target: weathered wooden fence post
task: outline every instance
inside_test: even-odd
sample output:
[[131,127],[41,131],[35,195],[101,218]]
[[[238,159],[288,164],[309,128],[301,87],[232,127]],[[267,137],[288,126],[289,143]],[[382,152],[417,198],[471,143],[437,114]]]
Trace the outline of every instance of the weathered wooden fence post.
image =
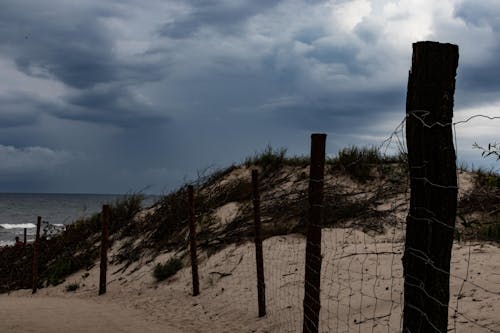
[[35,241],[33,245],[33,258],[32,279],[32,294],[36,294],[38,287],[38,274],[39,254],[39,250],[40,232],[42,216],[38,216],[37,220],[36,231]]
[[254,218],[255,234],[254,234],[256,257],[257,277],[258,307],[259,317],[264,317],[266,314],[265,286],[264,271],[262,238],[261,233],[260,206],[259,182],[258,175],[258,170],[254,169],[252,173],[253,201],[254,214]]
[[309,192],[309,201],[310,207],[309,218],[309,222],[307,234],[305,272],[305,292],[303,304],[303,333],[317,333],[319,329],[320,297],[320,285],[322,258],[321,255],[321,233],[323,213],[323,187],[325,156],[326,134],[311,134],[311,141],[310,171]]
[[[25,288],[27,285],[26,281],[28,280],[29,282],[28,269],[28,265],[23,265],[22,276],[21,284],[22,288]],[[27,257],[27,228],[24,228],[23,233],[23,256]]]
[[190,252],[191,258],[192,278],[193,296],[199,295],[199,283],[198,268],[196,242],[196,229],[195,214],[194,193],[194,189],[192,185],[188,185],[188,193],[189,215],[189,230]]
[[412,67],[409,74],[406,111],[406,132],[411,192],[410,205],[407,221],[405,247],[403,260],[404,274],[404,293],[403,332],[421,333],[428,332],[446,332],[448,328],[449,276],[451,255],[455,226],[457,197],[456,159],[452,134],[452,122],[456,71],[458,64],[458,46],[433,42],[418,42],[413,45]]
[[107,275],[107,255],[108,247],[109,225],[109,205],[102,205],[102,225],[101,248],[100,271],[99,290],[98,294],[101,295],[106,293]]

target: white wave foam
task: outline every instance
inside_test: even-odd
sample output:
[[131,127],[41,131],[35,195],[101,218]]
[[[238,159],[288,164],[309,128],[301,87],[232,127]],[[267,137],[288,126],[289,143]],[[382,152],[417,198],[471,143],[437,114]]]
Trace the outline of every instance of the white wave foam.
[[30,223],[27,223],[23,224],[0,224],[0,227],[6,229],[16,229],[21,228],[19,229],[28,228],[34,228],[37,226],[34,224]]

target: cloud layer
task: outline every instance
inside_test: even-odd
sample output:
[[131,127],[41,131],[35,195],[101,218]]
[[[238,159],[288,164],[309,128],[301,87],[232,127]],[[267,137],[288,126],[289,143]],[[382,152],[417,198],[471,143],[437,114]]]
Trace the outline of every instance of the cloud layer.
[[[61,0],[7,0],[2,2],[0,13],[0,74],[7,79],[0,83],[0,142],[3,155],[28,167],[19,169],[31,182],[16,183],[6,168],[0,169],[0,188],[23,191],[116,192],[134,190],[150,185],[153,192],[168,189],[195,174],[196,169],[238,161],[269,144],[287,146],[292,153],[307,153],[309,133],[320,130],[329,134],[328,148],[331,154],[347,144],[379,144],[403,118],[407,78],[411,57],[411,43],[420,40],[433,40],[460,44],[460,62],[457,79],[456,103],[457,117],[472,112],[498,115],[500,65],[496,59],[500,49],[500,5],[497,1],[447,0],[357,0],[349,1],[297,0],[247,1],[243,0],[103,1],[68,2]],[[499,125],[492,121],[459,127],[459,157],[480,162],[479,153],[469,150],[473,142],[499,141],[493,129]],[[46,161],[54,159],[51,169],[68,175],[59,179],[36,171],[34,160]],[[22,147],[47,147],[45,154]],[[79,156],[77,164],[69,156]]]

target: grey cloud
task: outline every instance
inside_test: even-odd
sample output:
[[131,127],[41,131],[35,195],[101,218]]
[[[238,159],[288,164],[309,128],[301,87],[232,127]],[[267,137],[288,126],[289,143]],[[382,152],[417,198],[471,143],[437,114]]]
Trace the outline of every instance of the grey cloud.
[[37,115],[36,105],[38,102],[33,100],[32,96],[25,94],[17,94],[9,96],[0,95],[0,128],[14,127],[36,123]]
[[495,0],[484,0],[479,2],[472,0],[465,0],[467,1],[460,2],[455,9],[455,15],[460,18],[464,20],[467,24],[492,26],[496,28],[496,29],[500,26],[500,22],[498,20],[498,16],[500,13],[500,4]]
[[93,88],[71,94],[64,99],[71,106],[72,113],[60,108],[56,116],[69,119],[114,124],[120,126],[129,127],[140,126],[152,122],[161,122],[168,121],[169,117],[155,109],[156,107],[148,103],[148,101],[141,97],[139,93],[135,92],[131,88],[122,86],[98,86]]
[[68,162],[75,157],[71,153],[63,151],[57,151],[44,147],[31,147],[19,148],[11,146],[0,145],[0,158],[3,162],[0,166],[0,175],[5,176],[20,175],[46,171],[54,167]]
[[22,126],[36,126],[40,121],[40,117],[47,115],[69,120],[89,122],[99,124],[109,124],[115,126],[127,128],[144,126],[150,123],[167,122],[171,120],[169,116],[159,111],[156,106],[149,104],[145,98],[141,98],[140,94],[127,87],[113,86],[104,87],[99,86],[92,89],[74,91],[57,101],[48,99],[29,93],[12,93],[8,96],[0,94],[0,128],[10,128]]
[[115,54],[113,37],[106,26],[102,22],[102,18],[113,16],[120,17],[124,15],[118,11],[110,3],[108,8],[102,5],[95,8],[82,6],[81,11],[72,11],[56,1],[51,3],[25,2],[21,4],[9,0],[2,8],[0,12],[0,39],[4,42],[0,49],[9,54],[15,61],[19,70],[31,76],[54,77],[69,86],[81,89],[89,88],[102,83],[131,80],[157,80],[161,75],[162,71],[158,71],[157,66],[142,62],[131,62],[122,60]]
[[[478,1],[467,0],[458,4],[455,10],[455,16],[461,19],[468,25],[475,27],[484,27],[487,31],[491,31],[495,40],[492,48],[484,50],[483,54],[488,55],[485,60],[478,61],[460,65],[458,70],[457,89],[466,97],[458,99],[464,106],[468,106],[486,103],[491,103],[492,99],[499,99],[498,97],[494,98],[500,88],[500,64],[498,61],[498,54],[500,54],[500,22],[498,18],[500,15],[500,4],[498,1],[490,0],[478,2]],[[463,45],[466,47],[474,48],[474,40],[470,40],[468,45]],[[489,98],[485,99],[486,95]]]
[[315,41],[322,37],[329,35],[321,25],[317,25],[315,26],[311,26],[300,29],[294,33],[294,39],[303,43],[307,44],[311,44]]
[[351,62],[356,56],[359,52],[359,48],[353,45],[344,45],[328,44],[330,45],[318,46],[312,51],[307,55],[316,59],[322,63],[338,63],[345,64]]
[[[359,55],[361,48],[353,43],[344,45],[333,44],[316,46],[314,50],[307,53],[307,57],[313,58],[323,64],[334,64],[339,65],[345,68],[345,73],[341,74],[355,75],[368,76],[372,74],[373,64],[366,61],[360,61],[357,56]],[[375,60],[372,60],[373,63]]]
[[379,24],[368,18],[365,18],[363,21],[357,24],[354,30],[355,34],[362,40],[367,44],[371,44],[375,43],[378,39],[381,33],[382,28]]
[[187,2],[192,6],[189,14],[172,22],[165,23],[159,30],[160,35],[176,39],[188,38],[192,36],[201,29],[209,27],[217,30],[223,34],[231,35],[240,33],[241,25],[245,23],[248,18],[272,8],[283,0],[262,0],[229,2],[218,0],[208,0],[202,1],[192,0]]
[[[181,0],[177,2],[105,1],[90,0],[69,6],[66,1],[51,0],[46,2],[5,0],[0,11],[0,55],[14,61],[18,69],[29,76],[47,78],[65,83],[59,95],[49,99],[40,97],[35,91],[0,93],[0,143],[12,146],[17,160],[31,156],[53,156],[47,151],[29,151],[19,147],[42,146],[64,157],[60,152],[82,151],[85,155],[83,159],[60,158],[52,171],[34,172],[17,182],[19,188],[27,189],[117,192],[138,189],[157,181],[156,189],[179,184],[185,176],[189,179],[199,169],[215,163],[220,166],[239,161],[270,143],[276,146],[287,146],[293,153],[307,153],[310,131],[325,131],[338,144],[370,144],[388,128],[403,119],[407,73],[411,58],[411,43],[405,46],[406,53],[386,39],[385,24],[394,24],[390,18],[366,17],[351,31],[336,29],[324,0],[282,1]],[[490,61],[460,65],[457,86],[457,106],[474,105],[497,100],[499,68],[495,56]],[[499,28],[492,14],[497,9],[471,8],[472,0],[462,2],[455,15],[471,26]],[[186,13],[169,20],[171,6],[179,4]],[[437,22],[433,27],[438,32],[451,29],[449,24]],[[0,186],[16,187],[16,182],[4,178]],[[500,53],[498,40],[491,52]]]
[[313,131],[318,130],[340,134],[353,134],[353,129],[375,124],[379,120],[382,115],[392,114],[395,119],[402,119],[404,116],[404,109],[405,93],[404,88],[373,91],[369,92],[365,91],[342,93],[334,93],[330,96],[324,96],[323,98],[305,99],[293,105],[278,106],[273,110],[272,115],[273,119],[282,123],[288,123],[292,127]]
[[51,113],[59,109],[59,106],[54,103],[54,102],[38,96],[35,94],[23,92],[15,92],[8,95],[0,95],[0,128],[4,128],[34,125],[38,122],[40,116],[45,113]]
[[14,60],[18,70],[29,76],[52,79],[62,82],[73,89],[70,94],[61,98],[57,102],[45,100],[33,93],[11,93],[9,97],[1,96],[0,117],[3,127],[35,124],[40,114],[51,114],[61,118],[94,122],[112,123],[118,126],[135,126],[143,122],[165,120],[153,106],[139,99],[132,86],[160,80],[164,75],[165,69],[169,65],[153,62],[146,56],[124,60],[114,50],[114,40],[110,31],[102,22],[103,18],[116,17],[123,18],[127,15],[111,2],[104,4],[79,4],[73,9],[56,0],[47,3],[8,1],[2,4],[0,12],[0,41],[0,52]]
[[[35,72],[41,72],[55,77],[69,86],[80,88],[90,87],[96,84],[115,80],[117,76],[116,68],[111,51],[111,41],[101,35],[97,22],[81,22],[78,28],[78,23],[66,26],[49,21],[45,23],[39,22],[17,22],[15,17],[9,19],[10,25],[4,25],[10,29],[0,29],[0,39],[10,39],[10,46],[7,50],[15,60],[19,70],[29,75],[34,75]],[[26,24],[30,28],[27,37],[17,39],[9,38],[12,31],[19,30]],[[6,18],[1,16],[2,21]],[[80,17],[75,20],[82,20]]]

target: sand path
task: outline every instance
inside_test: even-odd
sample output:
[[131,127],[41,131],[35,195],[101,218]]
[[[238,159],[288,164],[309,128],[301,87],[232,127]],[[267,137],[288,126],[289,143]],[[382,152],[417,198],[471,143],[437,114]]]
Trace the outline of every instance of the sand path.
[[42,333],[65,332],[81,333],[93,332],[97,333],[128,332],[154,333],[158,332],[181,333],[181,331],[164,325],[160,323],[146,320],[143,313],[122,307],[116,304],[102,303],[89,299],[75,299],[52,297],[34,297],[0,296],[0,332],[15,332],[24,333],[33,332]]

